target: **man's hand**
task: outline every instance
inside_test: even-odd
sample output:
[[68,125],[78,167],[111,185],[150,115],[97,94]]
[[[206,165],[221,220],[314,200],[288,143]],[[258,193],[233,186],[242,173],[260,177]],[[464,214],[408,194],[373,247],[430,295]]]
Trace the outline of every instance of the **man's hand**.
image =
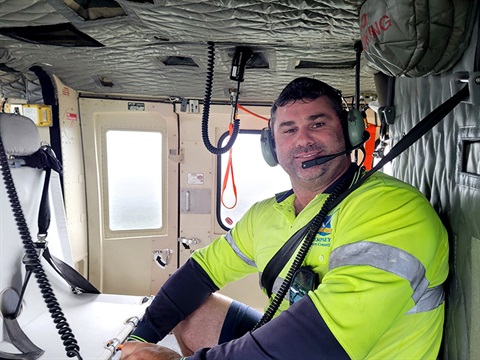
[[174,351],[168,348],[154,344],[149,343],[135,342],[127,342],[123,344],[121,352],[121,360],[179,360],[182,356]]

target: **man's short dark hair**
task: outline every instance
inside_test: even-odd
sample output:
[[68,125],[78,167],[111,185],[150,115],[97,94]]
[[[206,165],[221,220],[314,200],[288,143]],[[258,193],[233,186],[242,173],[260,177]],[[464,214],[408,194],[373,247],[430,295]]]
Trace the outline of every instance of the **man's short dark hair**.
[[291,81],[282,91],[274,103],[271,109],[271,120],[273,123],[278,108],[286,105],[291,102],[295,102],[300,100],[305,101],[312,101],[322,96],[327,96],[340,119],[342,119],[343,115],[342,97],[339,91],[327,84],[317,79],[305,77],[300,77]]

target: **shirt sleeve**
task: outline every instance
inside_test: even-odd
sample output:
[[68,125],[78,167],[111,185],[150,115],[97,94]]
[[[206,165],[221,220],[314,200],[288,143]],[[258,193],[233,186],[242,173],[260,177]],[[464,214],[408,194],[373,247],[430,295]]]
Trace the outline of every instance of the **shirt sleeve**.
[[306,296],[268,323],[253,332],[249,332],[240,338],[211,348],[199,349],[193,356],[188,358],[192,360],[242,360],[246,359],[265,360],[275,359],[280,360],[289,360],[298,358],[307,359],[349,359],[349,357],[328,328],[309,297]]
[[130,334],[130,339],[154,343],[158,342],[170,332],[179,322],[183,320],[200,306],[207,298],[212,293],[219,290],[202,268],[193,260],[190,259],[181,267],[167,280],[146,310],[136,329]]

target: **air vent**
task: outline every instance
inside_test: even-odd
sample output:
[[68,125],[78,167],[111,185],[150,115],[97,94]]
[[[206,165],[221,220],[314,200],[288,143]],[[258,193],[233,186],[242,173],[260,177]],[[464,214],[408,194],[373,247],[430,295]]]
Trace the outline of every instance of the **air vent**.
[[106,76],[98,76],[98,82],[104,87],[114,87],[114,83],[113,80]]
[[356,66],[354,65],[356,64],[354,60],[349,61],[327,62],[321,62],[309,61],[301,60],[295,67],[295,69],[352,69]]
[[167,66],[183,66],[198,67],[198,66],[193,59],[189,57],[175,56],[169,56],[160,61]]
[[0,34],[19,40],[42,45],[50,45],[68,47],[103,47],[103,45],[94,39],[77,29],[71,23],[64,23],[66,24],[51,25],[18,27],[0,28]]
[[261,52],[256,52],[254,51],[253,55],[247,63],[246,66],[247,69],[268,69],[269,67],[269,63],[265,54]]
[[104,18],[112,18],[122,16],[126,16],[126,14],[122,7],[114,0],[94,0],[90,1],[78,0],[63,0],[66,6],[67,6],[74,11],[81,17],[86,20],[96,20]]

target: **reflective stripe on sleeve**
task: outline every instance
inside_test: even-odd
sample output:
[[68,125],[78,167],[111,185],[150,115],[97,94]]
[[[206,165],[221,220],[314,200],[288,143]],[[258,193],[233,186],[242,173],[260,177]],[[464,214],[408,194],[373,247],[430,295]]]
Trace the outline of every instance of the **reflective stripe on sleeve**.
[[341,246],[332,251],[329,263],[329,271],[341,266],[356,265],[368,265],[397,275],[409,281],[411,287],[413,291],[412,299],[416,305],[407,313],[412,313],[429,311],[436,308],[442,303],[444,299],[442,286],[428,289],[429,282],[425,276],[425,268],[419,260],[407,252],[396,247],[372,242],[363,241],[355,243]]
[[425,293],[419,300],[415,306],[406,313],[411,314],[425,312],[432,310],[436,308],[444,302],[444,292],[443,285],[441,285],[431,288],[427,288]]
[[256,268],[257,267],[255,262],[244,254],[241,251],[236,244],[234,239],[232,235],[231,236],[231,231],[228,231],[225,236],[226,239],[228,243],[231,247],[237,256],[248,265]]

